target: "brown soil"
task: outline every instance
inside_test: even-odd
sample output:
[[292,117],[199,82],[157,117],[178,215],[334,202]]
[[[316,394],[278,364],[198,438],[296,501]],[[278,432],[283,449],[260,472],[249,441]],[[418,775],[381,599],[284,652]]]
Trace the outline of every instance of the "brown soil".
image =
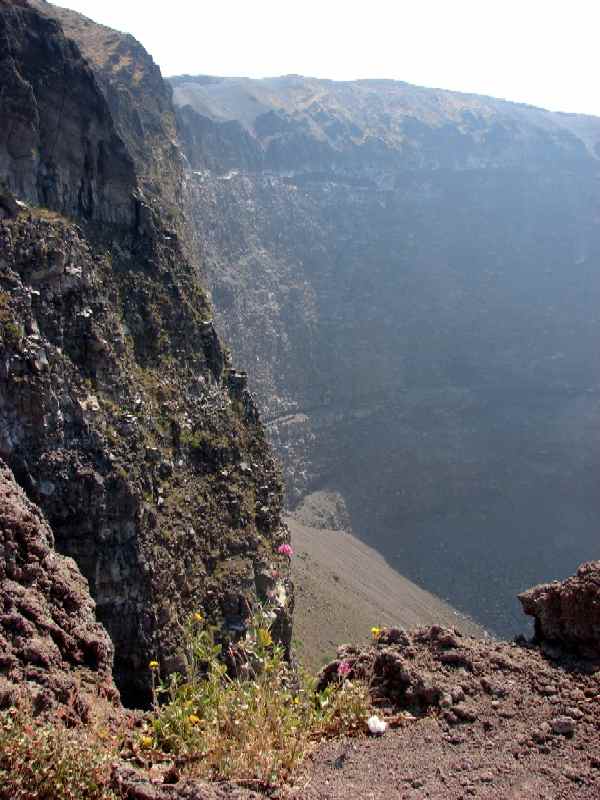
[[[539,650],[505,643],[487,643],[450,636],[442,645],[443,637],[419,640],[414,636],[408,646],[377,646],[353,656],[350,647],[342,655],[368,664],[379,658],[381,663],[374,671],[382,706],[380,714],[398,726],[379,737],[331,741],[319,746],[286,797],[307,800],[349,798],[402,798],[406,800],[464,800],[473,797],[483,800],[598,800],[600,796],[600,672],[592,672],[600,666],[568,659],[550,661]],[[432,701],[425,713],[414,718],[401,708]]]

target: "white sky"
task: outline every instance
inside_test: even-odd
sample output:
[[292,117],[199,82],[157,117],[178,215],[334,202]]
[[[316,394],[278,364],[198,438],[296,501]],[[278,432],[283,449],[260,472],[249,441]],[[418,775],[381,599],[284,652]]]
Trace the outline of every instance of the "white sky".
[[369,77],[392,78],[427,86],[487,94],[557,110],[600,115],[599,61],[600,3],[596,0],[361,0],[187,0],[68,0],[56,4],[72,8],[102,23],[135,35],[152,55],[166,76],[184,73],[260,77],[293,73],[344,80]]

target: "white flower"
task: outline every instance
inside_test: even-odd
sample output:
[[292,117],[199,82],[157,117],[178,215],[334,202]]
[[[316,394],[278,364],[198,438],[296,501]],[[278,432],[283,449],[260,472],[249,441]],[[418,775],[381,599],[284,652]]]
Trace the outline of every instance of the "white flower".
[[367,719],[367,725],[371,734],[376,735],[380,735],[384,734],[388,726],[387,722],[381,719],[377,715],[373,715]]

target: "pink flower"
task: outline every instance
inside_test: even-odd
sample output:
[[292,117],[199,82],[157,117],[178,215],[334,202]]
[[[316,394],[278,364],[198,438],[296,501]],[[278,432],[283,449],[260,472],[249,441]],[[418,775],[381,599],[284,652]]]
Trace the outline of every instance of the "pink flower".
[[293,554],[293,549],[290,544],[284,543],[277,548],[277,552],[282,555],[284,555],[291,558]]
[[345,678],[349,674],[351,670],[351,666],[349,662],[344,660],[338,664],[337,673],[341,678]]

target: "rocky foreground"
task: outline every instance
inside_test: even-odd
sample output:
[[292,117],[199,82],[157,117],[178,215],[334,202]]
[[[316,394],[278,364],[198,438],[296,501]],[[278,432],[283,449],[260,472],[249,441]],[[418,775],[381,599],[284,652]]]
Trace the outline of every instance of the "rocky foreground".
[[[409,632],[389,627],[376,632],[371,646],[340,646],[337,658],[321,671],[321,686],[344,678],[368,680],[378,716],[388,724],[384,735],[329,740],[318,745],[293,785],[276,790],[273,796],[295,798],[388,798],[454,800],[472,797],[509,800],[566,800],[573,798],[596,800],[600,795],[600,652],[597,634],[600,609],[600,561],[583,565],[575,579],[532,589],[521,602],[529,610],[531,597],[554,596],[554,612],[546,611],[546,623],[560,624],[585,597],[588,604],[577,624],[587,645],[578,649],[572,639],[513,643],[480,640],[460,635],[456,630],[435,626]],[[175,800],[179,798],[256,797],[261,795],[237,786],[203,786],[183,780],[171,786],[122,764],[114,773],[117,783],[135,800]],[[588,645],[595,640],[594,654]]]
[[[535,617],[535,640],[511,643],[468,637],[452,628],[436,625],[407,632],[394,626],[375,630],[370,645],[341,645],[335,658],[320,673],[321,688],[343,679],[368,681],[374,710],[388,726],[383,736],[369,736],[365,730],[355,737],[319,742],[292,784],[279,788],[260,786],[261,796],[249,788],[230,784],[207,784],[185,776],[194,766],[155,753],[143,759],[138,749],[116,751],[111,776],[115,790],[130,800],[195,800],[202,798],[275,796],[300,798],[395,797],[416,800],[423,798],[595,798],[600,797],[600,560],[582,565],[574,578],[533,588],[520,597],[524,610]],[[72,724],[84,724],[96,715],[99,704],[111,705],[113,716],[135,727],[140,716],[119,710],[118,696],[111,677],[112,647],[104,629],[96,623],[87,584],[73,561],[54,552],[52,533],[39,509],[28,500],[5,467],[0,468],[0,706],[6,709],[26,700],[37,714],[56,714]]]
[[[375,630],[370,645],[341,645],[335,658],[320,673],[321,688],[343,679],[368,681],[374,710],[388,726],[383,736],[369,736],[365,730],[356,737],[319,742],[292,785],[277,788],[261,786],[262,794],[298,798],[395,797],[416,800],[423,798],[599,798],[600,788],[600,560],[582,565],[574,578],[533,588],[520,597],[525,611],[535,617],[535,640],[510,643],[464,636],[455,629],[436,625],[407,632],[394,626]],[[0,704],[5,710],[26,698],[37,714],[57,713],[77,725],[92,718],[100,703],[111,702],[115,718],[121,713],[134,727],[140,716],[119,711],[118,697],[111,679],[112,648],[106,633],[94,620],[94,608],[86,582],[73,561],[54,552],[52,534],[44,518],[2,466],[0,483]],[[116,753],[112,771],[114,789],[130,800],[174,800],[227,797],[259,797],[249,788],[227,784],[207,784],[185,776],[192,767],[169,756],[140,758],[140,751],[126,749]]]
[[112,678],[114,649],[106,631],[96,620],[95,607],[86,581],[72,559],[59,555],[54,548],[54,537],[40,510],[30,502],[0,458],[0,710],[24,700],[30,702],[35,713],[46,712],[59,706],[73,718],[89,721],[91,707],[100,696],[118,703],[118,693]]

